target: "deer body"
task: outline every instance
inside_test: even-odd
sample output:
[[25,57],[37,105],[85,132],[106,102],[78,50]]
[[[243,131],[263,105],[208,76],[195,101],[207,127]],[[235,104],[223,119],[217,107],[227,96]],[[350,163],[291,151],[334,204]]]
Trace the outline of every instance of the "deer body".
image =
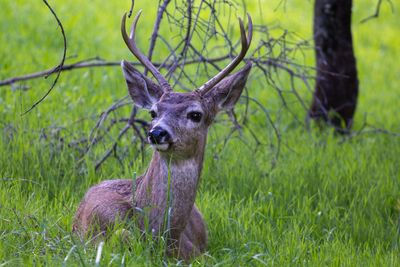
[[[251,66],[250,61],[237,73],[227,76],[242,60],[250,44],[252,24],[249,16],[249,35],[245,34],[243,23],[240,20],[240,25],[242,40],[242,51],[227,67],[203,86],[193,92],[187,93],[174,92],[165,79],[144,55],[137,48],[134,41],[134,32],[139,15],[135,18],[130,38],[125,31],[125,15],[122,22],[122,32],[124,40],[134,55],[150,70],[157,80],[158,84],[140,73],[129,63],[125,61],[121,63],[129,93],[136,106],[150,110],[152,118],[148,140],[155,150],[149,166],[145,174],[137,179],[134,191],[132,180],[111,180],[105,181],[89,189],[79,207],[74,220],[73,231],[84,237],[89,233],[96,234],[96,230],[103,232],[113,225],[118,218],[123,219],[137,218],[138,225],[143,231],[150,230],[157,235],[163,234],[166,229],[169,233],[168,244],[168,253],[188,261],[206,250],[207,234],[205,223],[200,212],[194,204],[203,164],[204,152],[208,129],[217,113],[223,109],[232,109],[243,91]],[[169,223],[165,226],[165,219],[168,212]],[[138,214],[137,210],[146,212]]]
[[[94,223],[98,226],[99,231],[104,232],[111,227],[118,218],[131,218],[136,210],[144,210],[151,206],[148,216],[148,222],[153,232],[162,234],[165,227],[164,223],[168,205],[167,200],[168,176],[171,182],[171,195],[173,199],[171,208],[170,235],[171,241],[169,253],[185,259],[189,259],[202,253],[206,249],[207,236],[206,227],[201,214],[194,204],[201,166],[195,159],[181,160],[176,162],[162,157],[159,152],[155,151],[148,170],[144,176],[139,177],[136,181],[136,191],[133,195],[133,180],[107,180],[93,187],[89,190],[81,203],[75,216],[73,230],[84,236],[90,231]],[[140,227],[144,230],[145,226],[142,218],[139,215],[138,220]]]

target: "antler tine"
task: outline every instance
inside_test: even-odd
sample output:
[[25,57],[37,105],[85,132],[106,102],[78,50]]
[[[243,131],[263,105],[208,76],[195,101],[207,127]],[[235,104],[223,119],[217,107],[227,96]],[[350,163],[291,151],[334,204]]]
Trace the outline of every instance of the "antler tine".
[[167,81],[158,70],[145,55],[143,55],[137,47],[135,41],[135,36],[136,26],[141,14],[142,10],[140,10],[137,14],[134,19],[129,38],[126,31],[126,13],[123,15],[121,23],[121,30],[122,36],[126,44],[129,49],[133,54],[144,66],[146,68],[150,71],[157,80],[161,87],[164,92],[172,91],[171,87]]
[[232,71],[233,71],[238,64],[239,64],[246,54],[250,46],[252,38],[252,32],[253,28],[251,16],[247,13],[248,21],[248,33],[246,37],[246,33],[243,22],[239,17],[239,23],[241,35],[241,44],[242,46],[241,51],[238,56],[236,56],[232,62],[222,70],[215,76],[208,81],[202,86],[195,91],[203,95],[204,95],[208,92]]
[[249,30],[247,38],[248,47],[249,49],[250,43],[251,45],[253,30],[253,26],[251,17],[249,13],[247,13],[248,21],[248,32]]

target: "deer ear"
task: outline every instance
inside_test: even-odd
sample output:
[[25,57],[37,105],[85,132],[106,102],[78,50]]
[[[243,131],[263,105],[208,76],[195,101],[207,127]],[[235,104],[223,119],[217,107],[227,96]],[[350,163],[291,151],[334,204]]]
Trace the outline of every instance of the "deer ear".
[[122,70],[126,81],[129,93],[132,99],[137,106],[142,108],[149,109],[159,100],[163,93],[160,86],[155,83],[150,79],[143,75],[138,71],[128,62],[123,60],[121,63]]
[[211,91],[207,93],[204,97],[210,99],[214,102],[219,110],[224,109],[228,110],[233,108],[240,96],[243,90],[245,85],[252,66],[251,62],[248,62],[241,70],[225,78],[218,83]]

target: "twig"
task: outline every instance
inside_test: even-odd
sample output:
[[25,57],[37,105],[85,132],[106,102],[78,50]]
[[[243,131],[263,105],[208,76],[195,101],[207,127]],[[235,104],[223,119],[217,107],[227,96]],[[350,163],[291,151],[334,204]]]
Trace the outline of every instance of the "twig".
[[[378,0],[375,10],[375,13],[361,20],[360,23],[364,23],[372,19],[377,18],[378,18],[380,14],[380,10],[383,0]],[[390,5],[392,9],[392,13],[394,8],[393,5],[393,4],[391,0],[387,0],[387,1]]]
[[268,122],[270,123],[272,128],[273,128],[275,135],[277,139],[277,149],[275,155],[275,160],[274,164],[278,159],[280,154],[281,140],[281,135],[279,131],[276,127],[269,113],[265,107],[257,100],[253,98],[249,97],[246,97],[250,100],[256,104],[264,113],[266,117]]
[[128,99],[128,96],[126,96],[120,99],[111,106],[105,111],[101,113],[100,117],[95,126],[91,131],[89,135],[89,140],[91,140],[91,144],[89,145],[88,150],[89,150],[92,145],[96,143],[96,138],[94,135],[96,131],[100,128],[105,120],[106,120],[110,113],[114,112],[114,111],[123,106],[125,106],[130,103],[128,102],[123,102]]
[[131,5],[128,15],[129,19],[130,18],[132,14],[134,6],[134,0],[131,1]]
[[51,92],[55,86],[59,78],[61,73],[61,69],[63,66],[65,61],[67,49],[67,42],[66,37],[63,26],[57,15],[50,5],[48,3],[46,0],[42,0],[49,9],[53,15],[57,22],[60,27],[63,38],[63,42],[64,46],[62,58],[58,66],[55,67],[50,73],[46,74],[46,77],[57,71],[57,75],[53,82],[51,86],[45,94],[26,111],[21,115],[24,115],[32,110],[44,100]]
[[[144,162],[144,146],[146,142],[145,138],[141,135],[140,131],[135,124],[136,120],[137,108],[135,105],[132,109],[130,117],[128,122],[132,127],[132,128],[140,140],[140,147],[142,158],[142,162]],[[147,123],[143,123],[145,124],[142,124],[142,128],[147,128],[148,124]]]
[[[136,135],[140,140],[140,147],[142,156],[142,160],[144,160],[144,146],[146,142],[145,138],[141,134],[139,129],[136,125],[136,123],[141,124],[142,128],[146,128],[148,126],[147,122],[136,118],[137,111],[137,107],[135,105],[132,109],[129,119],[117,120],[112,120],[110,124],[105,131],[107,134],[111,129],[111,127],[115,125],[115,123],[123,121],[127,122],[124,128],[120,132],[117,138],[111,147],[95,165],[96,172],[105,161],[114,151],[114,155],[121,163],[121,159],[118,157],[116,149],[117,148],[117,144],[122,137],[128,130],[131,126]],[[104,113],[94,129],[92,129],[92,132],[99,127],[103,122],[108,114],[120,107],[120,105],[114,105],[108,109],[106,113]],[[100,136],[100,137],[93,139],[88,149],[97,143],[102,139],[103,139],[105,134]]]
[[[154,49],[156,42],[161,21],[163,17],[163,15],[167,7],[167,6],[170,2],[170,0],[164,0],[163,4],[160,7],[159,5],[159,10],[158,10],[156,22],[155,22],[152,34],[151,39],[150,45],[148,53],[148,59],[151,61]],[[148,70],[147,67],[144,72],[144,73],[147,77]]]
[[[120,62],[114,61],[109,62],[103,61],[100,59],[88,59],[71,64],[67,65],[63,65],[57,70],[61,72],[64,71],[68,71],[83,68],[101,67],[114,66],[120,66]],[[1,81],[0,82],[0,86],[3,86],[10,85],[17,82],[29,80],[47,76],[54,72],[54,68],[51,69],[37,72],[21,76],[18,76],[14,77]],[[141,64],[137,63],[133,63],[133,64],[138,66]]]
[[118,143],[118,142],[121,138],[131,127],[130,123],[126,124],[124,128],[119,132],[117,139],[113,144],[111,147],[103,156],[96,164],[95,167],[96,172],[105,161],[112,153],[116,148]]
[[[176,69],[178,66],[180,59],[183,59],[181,65],[182,73],[183,69],[184,63],[186,59],[186,54],[188,50],[193,34],[193,32],[191,32],[192,20],[192,0],[188,0],[188,4],[187,13],[188,21],[186,29],[186,34],[184,40],[183,39],[184,46],[182,50],[178,56],[178,60],[176,60],[174,65],[168,70],[168,74],[172,74]],[[180,74],[177,79],[178,81],[180,76]]]

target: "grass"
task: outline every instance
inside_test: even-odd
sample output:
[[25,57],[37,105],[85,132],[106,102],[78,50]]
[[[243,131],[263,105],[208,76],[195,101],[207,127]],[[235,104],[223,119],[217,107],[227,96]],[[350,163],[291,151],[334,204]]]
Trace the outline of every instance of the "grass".
[[[250,117],[252,129],[264,144],[257,149],[247,129],[241,138],[236,133],[224,147],[223,143],[231,124],[218,123],[210,129],[204,169],[196,202],[208,223],[209,239],[208,253],[194,261],[194,265],[245,266],[399,266],[400,157],[400,141],[398,136],[381,133],[366,133],[347,139],[333,135],[330,130],[307,131],[282,109],[275,91],[259,79],[251,79],[248,87],[250,95],[260,101],[270,112],[282,136],[282,144],[279,159],[274,161],[277,143],[270,125],[263,114],[251,106],[255,111]],[[71,233],[72,218],[79,202],[88,188],[102,180],[121,177],[132,178],[134,172],[144,173],[152,151],[147,147],[144,161],[133,158],[138,147],[128,147],[129,138],[122,140],[118,150],[128,156],[120,163],[111,157],[98,172],[94,172],[94,163],[111,144],[113,136],[106,140],[106,145],[93,150],[81,161],[74,150],[66,145],[72,140],[88,135],[97,114],[127,93],[119,67],[65,72],[55,90],[40,106],[25,116],[20,116],[51,84],[52,78],[21,83],[31,88],[26,91],[0,87],[0,266],[43,265],[96,265],[97,247],[80,243]],[[400,132],[398,103],[399,51],[400,40],[397,33],[400,22],[385,3],[380,17],[365,24],[357,23],[363,18],[373,13],[375,0],[354,2],[353,28],[360,83],[360,96],[355,122],[355,131],[362,127],[365,117],[370,124],[395,132]],[[0,34],[0,79],[44,69],[57,64],[61,53],[62,43],[55,22],[41,2],[11,1],[1,0]],[[100,55],[107,59],[131,58],[123,44],[118,28],[121,13],[129,8],[130,1],[93,1],[89,4],[77,1],[51,2],[64,24],[68,40],[68,55],[78,55],[80,59]],[[173,259],[165,259],[161,247],[150,239],[140,240],[130,235],[128,244],[116,235],[105,243],[101,254],[100,265],[154,266],[166,261],[168,265],[183,264]],[[312,1],[291,1],[274,11],[280,0],[262,1],[262,13],[257,3],[248,1],[248,7],[255,21],[291,29],[304,38],[311,37]],[[138,6],[146,9],[146,18],[151,22],[156,8],[145,6],[146,1],[136,1]],[[152,25],[142,18],[141,34],[150,33]],[[308,50],[304,62],[313,65],[313,52]],[[140,47],[147,47],[145,38],[139,41]],[[129,107],[119,112],[128,117]],[[295,109],[301,116],[305,116],[305,110]],[[154,56],[163,58],[161,51]]]

